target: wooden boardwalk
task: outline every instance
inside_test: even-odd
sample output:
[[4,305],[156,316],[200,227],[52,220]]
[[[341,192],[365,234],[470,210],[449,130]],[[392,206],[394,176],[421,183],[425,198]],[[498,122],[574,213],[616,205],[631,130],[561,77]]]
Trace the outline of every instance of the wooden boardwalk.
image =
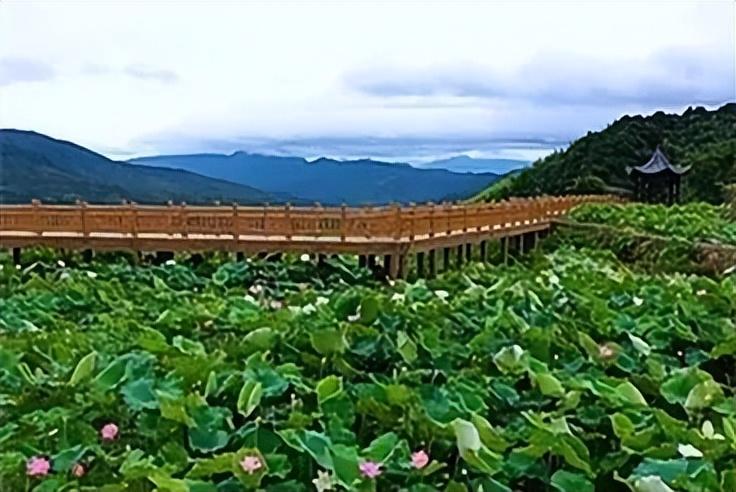
[[450,248],[457,248],[462,262],[463,247],[468,257],[474,244],[480,245],[481,255],[485,258],[486,240],[501,239],[508,248],[507,238],[522,244],[533,242],[538,234],[549,229],[551,221],[581,203],[615,201],[613,196],[593,195],[589,196],[544,197],[477,204],[428,204],[419,206],[351,207],[315,207],[266,206],[262,207],[170,205],[166,206],[122,205],[46,205],[36,201],[29,205],[0,205],[0,247],[12,248],[17,255],[23,247],[42,246],[83,250],[114,250],[139,252],[228,251],[246,254],[284,252],[319,254],[359,254],[362,263],[372,267],[376,255],[383,255],[386,273],[392,277],[405,276],[407,255],[416,254],[418,270],[423,271],[425,252],[429,258],[429,274],[434,274],[436,250],[443,249],[446,264]]

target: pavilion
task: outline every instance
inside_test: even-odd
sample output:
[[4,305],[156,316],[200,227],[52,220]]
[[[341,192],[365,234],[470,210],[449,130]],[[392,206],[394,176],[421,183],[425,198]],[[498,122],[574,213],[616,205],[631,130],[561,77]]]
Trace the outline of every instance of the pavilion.
[[627,172],[632,178],[634,182],[634,194],[636,200],[647,202],[663,202],[670,204],[679,202],[681,193],[681,177],[690,170],[690,166],[680,167],[671,164],[658,145],[648,162],[640,166],[626,168]]

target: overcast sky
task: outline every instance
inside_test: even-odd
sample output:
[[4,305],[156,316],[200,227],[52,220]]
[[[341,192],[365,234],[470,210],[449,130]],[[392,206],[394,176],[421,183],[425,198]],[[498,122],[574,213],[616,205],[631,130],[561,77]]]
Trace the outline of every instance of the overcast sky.
[[460,153],[532,158],[627,113],[650,113],[658,109],[678,112],[690,105],[716,106],[736,98],[736,4],[732,0],[674,1],[421,2],[415,1],[355,2],[220,2],[214,1],[102,2],[62,0],[47,2],[3,0],[0,4],[0,126],[33,130],[76,142],[113,157],[160,153],[243,150],[342,157],[375,156],[387,158],[420,160]]

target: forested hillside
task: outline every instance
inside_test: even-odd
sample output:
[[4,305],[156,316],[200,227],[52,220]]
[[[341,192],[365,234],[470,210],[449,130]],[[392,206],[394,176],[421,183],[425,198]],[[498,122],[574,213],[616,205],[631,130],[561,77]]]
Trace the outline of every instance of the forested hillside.
[[730,103],[710,112],[702,107],[688,109],[681,115],[658,112],[650,116],[624,116],[599,132],[591,132],[571,144],[566,150],[556,152],[536,162],[529,168],[508,181],[487,190],[481,197],[491,199],[542,194],[593,193],[612,191],[629,192],[632,186],[625,168],[645,163],[659,144],[674,165],[693,167],[686,179],[683,189],[685,200],[702,200],[715,203],[725,200],[723,186],[736,181],[736,103]]

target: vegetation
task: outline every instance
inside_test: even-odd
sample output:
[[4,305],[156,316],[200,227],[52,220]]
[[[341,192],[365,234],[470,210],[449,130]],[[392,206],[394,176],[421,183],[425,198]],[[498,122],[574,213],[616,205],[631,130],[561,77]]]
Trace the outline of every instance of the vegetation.
[[736,223],[727,216],[728,210],[725,206],[715,206],[703,203],[693,203],[668,207],[663,205],[632,204],[586,204],[575,209],[570,215],[571,219],[579,222],[604,224],[626,230],[684,239],[688,241],[711,242],[736,245]]
[[101,257],[88,265],[75,256],[57,264],[49,254],[37,253],[36,262],[22,269],[14,269],[6,256],[0,259],[0,482],[6,490],[80,490],[241,491],[359,490],[458,491],[720,491],[736,490],[736,372],[736,277],[716,281],[703,276],[657,275],[633,271],[608,252],[562,247],[511,266],[472,265],[434,280],[379,286],[339,260],[322,271],[307,262],[230,262],[216,256],[199,264],[133,265],[119,257]]
[[693,166],[684,183],[683,190],[686,199],[718,203],[725,201],[724,185],[736,182],[736,103],[729,103],[714,111],[709,111],[701,107],[690,108],[681,115],[658,112],[650,116],[624,116],[599,132],[591,132],[574,142],[565,151],[558,151],[540,160],[503,185],[481,194],[484,199],[500,199],[512,196],[528,196],[542,194],[629,192],[632,185],[625,168],[645,163],[659,144],[675,166]]
[[0,203],[28,203],[33,199],[40,199],[46,202],[61,202],[68,203],[80,199],[95,203],[119,203],[124,199],[145,203],[165,203],[169,200],[191,203],[212,203],[217,200],[229,203],[235,200],[246,205],[280,200],[277,196],[246,186],[209,178],[182,170],[139,166],[113,161],[101,155],[69,142],[54,139],[34,132],[15,130],[0,130]]

